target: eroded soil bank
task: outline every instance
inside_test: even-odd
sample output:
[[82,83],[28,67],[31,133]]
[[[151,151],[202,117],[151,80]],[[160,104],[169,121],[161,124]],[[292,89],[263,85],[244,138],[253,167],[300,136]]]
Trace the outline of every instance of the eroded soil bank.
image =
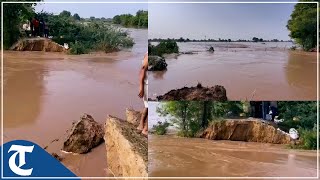
[[225,141],[209,140],[197,138],[181,138],[169,135],[161,136],[149,135],[149,167],[149,176],[155,177],[174,176],[172,177],[185,176],[197,177],[202,176],[206,177],[210,176],[225,177],[244,177],[248,176],[253,177],[305,177],[313,177],[317,176],[317,156],[316,151],[312,151],[294,150],[286,149],[285,145],[262,143],[235,141]]
[[[123,120],[113,116],[109,116],[106,121],[105,126],[105,136],[104,138],[106,143],[107,157],[107,167],[113,174],[116,177],[148,177],[148,138],[138,133],[136,129],[137,125],[131,124],[128,120]],[[145,179],[147,178],[140,178]]]
[[204,138],[212,140],[229,140],[236,141],[257,142],[267,143],[280,144],[290,144],[290,135],[280,130],[276,126],[276,124],[272,124],[268,122],[258,119],[250,118],[248,119],[237,119],[239,120],[232,119],[228,119],[210,124],[203,132],[198,134],[199,138]]

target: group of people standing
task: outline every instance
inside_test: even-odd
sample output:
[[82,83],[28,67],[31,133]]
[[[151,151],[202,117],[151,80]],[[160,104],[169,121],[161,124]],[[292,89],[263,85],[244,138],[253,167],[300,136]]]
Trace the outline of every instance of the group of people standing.
[[[30,18],[28,24],[25,24],[23,28],[26,32],[27,36],[29,36],[29,32],[27,31],[30,31],[32,37],[36,37],[41,36],[39,37],[44,37],[48,38],[49,34],[49,29],[48,25],[42,18],[40,19],[36,17],[32,18]],[[27,26],[29,27],[26,27]]]

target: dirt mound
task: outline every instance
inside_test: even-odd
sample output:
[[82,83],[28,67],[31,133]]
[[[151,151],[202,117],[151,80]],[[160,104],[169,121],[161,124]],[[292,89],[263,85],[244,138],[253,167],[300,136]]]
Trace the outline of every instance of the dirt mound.
[[55,42],[50,39],[44,38],[23,38],[25,39],[21,39],[10,48],[10,50],[21,51],[37,51],[54,52],[65,52],[66,50],[63,46]]
[[124,120],[115,117],[109,116],[106,121],[105,128],[105,136],[104,138],[106,143],[107,157],[107,166],[109,170],[111,170],[116,177],[147,177],[148,175],[147,166],[148,168],[148,139],[141,134],[137,133],[136,126]]
[[290,139],[289,135],[277,129],[278,128],[274,125],[261,120],[255,119],[247,119],[245,120],[228,120],[218,121],[213,123],[203,132],[198,135],[198,137],[203,138],[215,140],[226,140],[239,141],[260,142],[267,143],[282,144],[286,144],[290,143]]
[[63,145],[63,150],[68,152],[81,153],[86,153],[103,142],[104,133],[102,125],[98,124],[90,115],[86,114],[84,114],[79,121],[74,124],[71,131]]
[[200,84],[199,84],[195,87],[184,87],[180,89],[172,90],[161,96],[157,96],[157,100],[161,101],[162,100],[170,101],[187,100],[203,100],[207,101],[211,100],[218,101],[226,101],[227,99],[225,87],[218,85],[211,87],[204,87]]

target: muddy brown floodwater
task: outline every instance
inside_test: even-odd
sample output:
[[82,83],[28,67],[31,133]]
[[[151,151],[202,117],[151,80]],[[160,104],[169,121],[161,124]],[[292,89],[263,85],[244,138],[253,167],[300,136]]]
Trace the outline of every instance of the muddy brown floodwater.
[[75,173],[79,176],[104,176],[108,175],[107,171],[105,146],[101,145],[85,155],[64,154],[60,151],[63,141],[66,136],[66,130],[72,127],[72,122],[78,120],[83,113],[87,113],[93,116],[94,119],[100,123],[104,123],[108,114],[123,118],[125,117],[125,108],[130,107],[140,110],[143,106],[143,102],[138,97],[138,74],[143,57],[147,49],[147,30],[129,30],[136,43],[132,49],[110,54],[95,54],[74,56],[56,53],[32,52],[24,52],[4,51],[4,142],[18,139],[29,140],[38,144],[42,147],[48,146],[47,151],[51,153],[54,152],[66,157],[62,162]]
[[[155,99],[156,96],[162,95],[171,90],[181,88],[185,86],[195,86],[199,81],[205,86],[223,85],[226,89],[228,100],[316,100],[317,84],[317,58],[316,53],[310,53],[288,50],[292,45],[285,42],[280,43],[270,43],[263,44],[257,43],[237,44],[219,43],[178,43],[181,52],[193,52],[196,54],[186,54],[178,56],[176,59],[171,57],[166,59],[168,64],[167,71],[159,72],[149,72],[149,97]],[[211,45],[215,47],[215,52],[212,53],[204,51]],[[237,48],[238,46],[243,48]]]
[[316,151],[307,151],[286,149],[285,145],[232,141],[217,141],[193,138],[181,138],[170,135],[161,136],[149,135],[149,139],[148,143],[149,147],[149,177],[175,177],[179,176],[186,177],[200,177],[198,176],[208,177],[212,176],[219,177],[304,177],[317,177],[317,156]]

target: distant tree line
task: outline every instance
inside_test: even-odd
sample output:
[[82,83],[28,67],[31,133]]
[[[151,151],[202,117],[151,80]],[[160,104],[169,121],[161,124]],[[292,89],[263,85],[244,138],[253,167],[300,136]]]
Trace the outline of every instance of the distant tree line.
[[148,11],[140,10],[135,14],[137,15],[127,14],[117,15],[113,17],[113,23],[121,25],[125,27],[133,27],[144,28],[148,28]]
[[287,41],[275,39],[269,40],[265,40],[261,38],[254,37],[250,40],[240,39],[237,40],[225,39],[220,38],[216,39],[192,39],[180,37],[181,38],[166,38],[168,39],[157,38],[149,39],[149,42],[160,42],[166,40],[168,40],[178,42],[292,42],[291,40]]

